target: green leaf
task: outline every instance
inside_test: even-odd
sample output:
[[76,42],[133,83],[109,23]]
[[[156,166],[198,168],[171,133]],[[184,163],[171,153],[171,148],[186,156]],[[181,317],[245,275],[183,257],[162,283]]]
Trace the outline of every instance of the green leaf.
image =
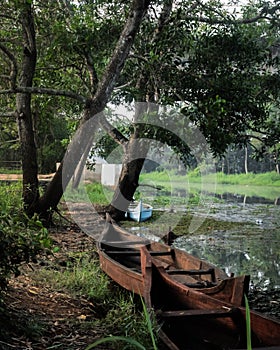
[[128,338],[120,336],[113,336],[111,337],[105,337],[98,340],[92,344],[88,346],[85,350],[89,350],[92,349],[101,344],[111,342],[118,342],[120,341],[125,342],[136,347],[137,349],[146,350],[145,347],[135,340],[131,338]]
[[248,300],[245,294],[245,298],[246,316],[246,326],[247,344],[247,350],[252,350],[251,339],[251,329],[250,314],[250,310]]

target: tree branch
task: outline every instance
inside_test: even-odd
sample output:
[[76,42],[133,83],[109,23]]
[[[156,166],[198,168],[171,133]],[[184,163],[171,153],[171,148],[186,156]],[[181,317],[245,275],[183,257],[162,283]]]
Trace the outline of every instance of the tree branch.
[[89,119],[104,109],[112,93],[120,74],[133,43],[141,23],[144,15],[147,10],[151,0],[133,0],[128,19],[120,36],[120,37],[107,68],[99,85],[95,95],[91,101],[90,106],[90,112],[84,116],[84,121]]
[[[270,8],[267,6],[263,7],[259,14],[254,17],[250,18],[232,19],[222,18],[224,19],[214,18],[210,18],[199,16],[201,17],[193,16],[187,16],[186,15],[185,20],[190,21],[197,21],[210,24],[249,24],[254,23],[262,19],[268,20],[272,20],[274,15],[276,16],[276,12],[280,10],[280,5],[274,5],[276,6]],[[202,6],[207,8],[208,10],[209,8],[210,7],[206,5],[201,3]]]
[[8,49],[8,48],[1,43],[0,44],[0,49],[9,59],[11,63],[11,70],[9,78],[11,83],[11,87],[12,89],[15,88],[16,84],[17,75],[18,71],[17,65],[17,61],[15,57]]
[[7,118],[16,117],[17,115],[17,113],[13,111],[14,112],[0,112],[0,118]]
[[110,123],[105,116],[104,113],[100,113],[99,116],[98,121],[101,127],[111,136],[114,141],[124,147],[125,147],[127,143],[129,140],[116,128],[110,124]]
[[42,94],[46,94],[56,96],[68,97],[78,101],[82,103],[86,103],[87,99],[85,97],[75,93],[71,91],[62,90],[58,90],[49,88],[31,87],[15,87],[14,89],[0,90],[0,95],[7,94],[21,93]]
[[155,41],[157,40],[157,36],[161,33],[163,29],[168,22],[172,9],[173,4],[173,0],[169,0],[165,2],[162,10],[159,17],[158,21],[158,25],[154,33],[153,41]]
[[92,94],[94,94],[98,85],[99,79],[98,81],[98,76],[95,68],[93,59],[90,53],[91,52],[84,52],[84,54],[87,66],[89,72],[90,80],[90,90]]

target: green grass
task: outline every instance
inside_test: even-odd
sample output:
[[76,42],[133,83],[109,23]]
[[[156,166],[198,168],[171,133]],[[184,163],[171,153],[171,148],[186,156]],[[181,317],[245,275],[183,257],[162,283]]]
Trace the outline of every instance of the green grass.
[[200,184],[202,180],[206,183],[211,183],[239,185],[246,185],[269,186],[280,186],[280,175],[275,172],[271,172],[255,174],[254,173],[242,174],[230,174],[228,175],[221,172],[206,174],[201,175],[198,171],[190,171],[186,176],[180,175],[176,175],[173,170],[168,173],[166,172],[161,172],[143,173],[140,177],[140,181],[145,182],[153,182],[157,184],[166,183],[170,183],[170,180],[175,182],[182,183],[191,182],[189,183],[194,183],[199,182]]
[[144,198],[152,198],[155,204],[167,205],[174,204],[185,204],[184,201],[189,205],[201,203],[201,198],[199,194],[203,191],[203,198],[207,200],[207,197],[212,193],[216,194],[233,193],[231,194],[253,197],[251,196],[263,197],[272,200],[280,197],[280,176],[276,172],[272,172],[261,174],[247,174],[226,175],[222,173],[213,174],[209,174],[202,177],[196,172],[191,172],[185,176],[179,175],[174,175],[173,171],[169,177],[165,172],[161,173],[154,172],[142,174],[140,178],[140,182],[162,187],[161,191],[153,192],[150,190],[151,195],[149,197],[149,192],[146,187],[138,187]]
[[22,169],[9,169],[1,167],[0,168],[0,174],[22,174]]
[[[275,172],[271,172],[255,174],[254,173],[242,174],[237,174],[227,175],[223,173],[220,172],[216,174],[217,176],[217,183],[221,184],[244,185],[268,186],[280,186],[280,175]],[[212,179],[210,175],[205,178],[208,179]]]
[[108,288],[109,280],[107,276],[100,269],[98,260],[91,260],[88,255],[81,254],[74,256],[69,256],[69,260],[66,267],[61,270],[43,269],[39,272],[40,276],[40,279],[44,280],[47,284],[59,289],[63,289],[68,291],[75,296],[87,296],[88,298],[92,298],[96,301],[101,302],[110,296]]
[[88,199],[91,203],[95,203],[101,205],[108,205],[110,202],[113,195],[113,191],[108,187],[104,186],[100,183],[96,182],[92,182],[94,183],[79,186],[78,189],[72,189],[70,185],[67,189],[64,194],[64,198],[66,201],[73,202],[88,202]]
[[[88,346],[85,350],[90,350],[101,344],[106,343],[117,343],[121,344],[125,343],[132,346],[133,349],[147,350],[147,348],[142,344],[135,339],[129,336],[124,337],[122,336],[111,336],[109,337],[104,337],[98,340],[92,344]],[[146,328],[149,333],[151,340],[152,344],[152,348],[150,349],[156,350],[158,349],[157,344],[157,339],[155,329],[155,322],[156,322],[149,312],[144,301],[141,296],[141,302],[143,307],[143,311],[144,319],[146,323]]]
[[[152,317],[148,328],[147,324],[147,314],[145,314],[145,310],[141,311],[141,301],[132,294],[122,289],[111,281],[100,269],[99,260],[95,252],[89,252],[77,253],[69,255],[67,266],[57,268],[47,267],[36,272],[36,276],[33,277],[40,283],[50,286],[55,290],[61,290],[75,297],[82,297],[90,300],[93,305],[95,305],[98,318],[91,319],[83,322],[83,329],[94,329],[103,330],[104,337],[95,343],[90,345],[87,349],[91,349],[96,346],[105,342],[114,342],[114,350],[135,349],[136,343],[144,347],[141,349],[154,349],[154,344],[157,340],[157,325]],[[150,330],[153,330],[154,340],[151,340]]]
[[91,202],[100,204],[101,205],[108,205],[110,202],[112,198],[113,192],[110,188],[102,185],[102,184],[96,182],[86,186],[86,190],[88,194],[89,198]]
[[8,185],[4,182],[0,182],[0,209],[2,214],[7,213],[12,214],[13,212],[17,212],[17,214],[22,207],[22,200],[21,196],[22,192],[22,186],[21,182],[14,182]]

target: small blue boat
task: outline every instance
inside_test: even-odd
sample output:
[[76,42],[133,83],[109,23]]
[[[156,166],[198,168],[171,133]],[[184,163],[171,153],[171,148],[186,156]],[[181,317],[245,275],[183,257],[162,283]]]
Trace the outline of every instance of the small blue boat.
[[138,202],[134,202],[129,205],[127,212],[127,217],[137,222],[142,222],[147,220],[151,218],[152,214],[153,207],[147,204],[141,202],[143,201],[141,200]]

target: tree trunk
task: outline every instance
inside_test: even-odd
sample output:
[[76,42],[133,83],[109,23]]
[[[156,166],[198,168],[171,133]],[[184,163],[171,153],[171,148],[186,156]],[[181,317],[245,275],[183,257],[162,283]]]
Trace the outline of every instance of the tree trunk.
[[130,140],[127,147],[127,151],[122,165],[122,170],[118,181],[118,185],[114,193],[114,195],[108,210],[113,219],[118,220],[116,221],[123,219],[126,211],[130,203],[133,199],[134,194],[136,190],[139,185],[139,178],[148,150],[148,144],[137,139],[135,134]]
[[[31,108],[31,93],[18,93],[16,97],[17,117],[17,121],[21,150],[23,177],[23,199],[25,209],[28,215],[32,215],[34,206],[38,200],[39,194],[37,173],[38,175],[37,155],[34,136],[32,115]],[[23,52],[21,74],[19,80],[20,87],[31,87],[33,80],[36,64],[36,58],[35,31],[31,5],[26,2],[22,6],[21,17],[23,36],[23,44],[24,42]]]
[[86,162],[90,151],[92,147],[93,141],[92,136],[89,141],[85,151],[80,160],[78,164],[75,172],[73,177],[72,184],[72,189],[78,189],[78,187],[80,183],[84,169],[85,169]]
[[[98,126],[98,115],[96,115],[95,120],[87,123],[83,122],[80,126],[71,142],[61,163],[48,187],[43,195],[37,203],[36,212],[40,213],[42,219],[48,220],[51,216],[52,210],[56,210],[58,204],[63,194],[63,193],[73,176],[77,167],[82,159],[86,159],[85,153],[89,151],[88,145]],[[89,120],[88,116],[91,112],[90,107],[86,107],[84,114],[84,120]]]
[[[134,135],[131,138],[125,150],[125,154],[122,166],[122,170],[119,178],[118,185],[114,193],[114,195],[108,210],[113,219],[118,221],[123,219],[130,203],[133,199],[134,194],[138,186],[139,178],[144,163],[149,149],[149,141],[146,139],[141,139],[141,120],[143,113],[150,112],[154,113],[158,111],[158,107],[154,104],[158,99],[158,93],[159,85],[149,86],[149,77],[146,76],[146,72],[144,70],[138,80],[137,89],[139,92],[138,101],[146,101],[149,103],[136,102],[134,119],[135,127]],[[168,20],[172,11],[173,0],[169,0],[164,3],[163,9],[159,18],[158,25],[151,40],[152,40],[156,47],[156,42],[160,40],[160,34]],[[136,124],[140,121],[139,125]]]
[[153,108],[153,112],[156,112],[155,105],[144,103],[136,103],[135,107],[134,122],[135,124],[134,129],[134,133],[127,144],[122,165],[122,170],[118,181],[118,185],[114,193],[114,195],[108,210],[113,219],[117,221],[123,219],[130,203],[133,199],[134,194],[139,184],[139,177],[148,152],[149,150],[150,144],[149,140],[141,137],[141,131],[143,124],[140,123],[143,113],[149,112],[148,110],[149,106]]

